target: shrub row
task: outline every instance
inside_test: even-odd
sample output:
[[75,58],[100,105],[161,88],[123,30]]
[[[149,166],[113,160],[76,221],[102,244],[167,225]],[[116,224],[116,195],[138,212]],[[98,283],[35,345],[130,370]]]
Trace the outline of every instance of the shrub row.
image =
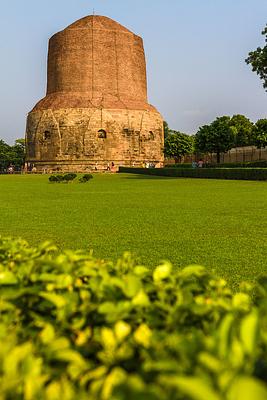
[[117,263],[101,261],[82,251],[67,251],[60,253],[48,242],[36,248],[31,247],[23,240],[0,239],[0,339],[2,344],[0,348],[0,400],[127,400],[266,400],[267,396],[267,277],[262,277],[257,284],[242,283],[239,291],[233,293],[225,280],[217,277],[200,266],[189,266],[181,270],[173,270],[171,265],[166,262],[152,269],[136,264],[127,252]]
[[125,173],[129,173],[149,175],[160,176],[173,177],[196,178],[221,179],[244,180],[267,180],[267,168],[218,168],[201,168],[191,169],[183,168],[185,169],[173,168],[136,168],[120,167],[118,172]]
[[192,168],[192,163],[180,163],[176,164],[167,164],[166,163],[165,168]]
[[[242,162],[234,163],[226,163],[216,164],[212,163],[204,164],[203,167],[206,168],[267,168],[267,160],[262,160],[260,161],[247,162],[241,163]],[[164,166],[167,168],[192,168],[192,164],[190,163],[179,163],[177,164],[168,164]]]

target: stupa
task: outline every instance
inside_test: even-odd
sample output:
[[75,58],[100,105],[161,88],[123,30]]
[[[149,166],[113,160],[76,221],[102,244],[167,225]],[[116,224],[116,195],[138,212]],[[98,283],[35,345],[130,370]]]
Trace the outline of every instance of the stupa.
[[136,35],[123,26],[107,17],[92,15],[79,20],[53,36],[49,41],[47,79],[47,94],[33,109],[28,115],[26,133],[27,162],[39,171],[70,171],[81,172],[93,169],[105,169],[109,164],[129,166],[133,165],[138,166],[148,161],[158,165],[163,162],[163,120],[157,109],[148,103],[147,90],[146,63],[142,38]]

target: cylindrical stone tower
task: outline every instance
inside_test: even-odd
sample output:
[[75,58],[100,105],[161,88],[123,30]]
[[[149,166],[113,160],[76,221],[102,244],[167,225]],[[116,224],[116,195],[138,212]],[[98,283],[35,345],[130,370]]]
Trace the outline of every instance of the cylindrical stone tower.
[[26,135],[27,161],[36,167],[38,171],[44,170],[53,171],[84,171],[92,169],[105,169],[109,164],[122,165],[140,165],[145,162],[153,162],[159,165],[163,160],[163,119],[154,107],[148,104],[147,95],[146,65],[142,39],[111,19],[101,16],[88,16],[76,22],[52,37],[49,42],[47,84],[47,94],[28,115]]

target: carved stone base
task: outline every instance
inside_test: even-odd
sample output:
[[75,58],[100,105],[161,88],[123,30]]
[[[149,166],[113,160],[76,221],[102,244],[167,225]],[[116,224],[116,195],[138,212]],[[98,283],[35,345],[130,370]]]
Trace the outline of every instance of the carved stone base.
[[95,169],[102,170],[114,163],[115,167],[119,165],[130,166],[134,165],[138,166],[145,162],[151,162],[158,164],[163,162],[163,121],[161,115],[152,107],[146,110],[108,109],[80,108],[54,110],[50,109],[33,111],[28,116],[26,137],[27,143],[27,161],[35,166],[38,171],[73,171],[82,172]]

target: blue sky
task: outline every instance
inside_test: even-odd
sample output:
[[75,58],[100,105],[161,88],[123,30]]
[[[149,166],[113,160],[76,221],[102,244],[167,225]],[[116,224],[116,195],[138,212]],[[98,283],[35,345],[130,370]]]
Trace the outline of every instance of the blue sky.
[[1,54],[0,65],[0,137],[10,143],[24,135],[26,116],[36,102],[45,96],[47,46],[49,37],[81,17],[92,14],[94,8],[96,14],[109,16],[143,37],[145,46],[147,61],[149,98],[150,102],[157,107],[172,128],[189,133],[195,133],[199,126],[210,122],[219,115],[245,114],[254,121],[267,116],[267,95],[259,79],[244,62],[248,52],[265,43],[260,33],[267,21],[267,0],[91,0],[1,0],[0,43]]

